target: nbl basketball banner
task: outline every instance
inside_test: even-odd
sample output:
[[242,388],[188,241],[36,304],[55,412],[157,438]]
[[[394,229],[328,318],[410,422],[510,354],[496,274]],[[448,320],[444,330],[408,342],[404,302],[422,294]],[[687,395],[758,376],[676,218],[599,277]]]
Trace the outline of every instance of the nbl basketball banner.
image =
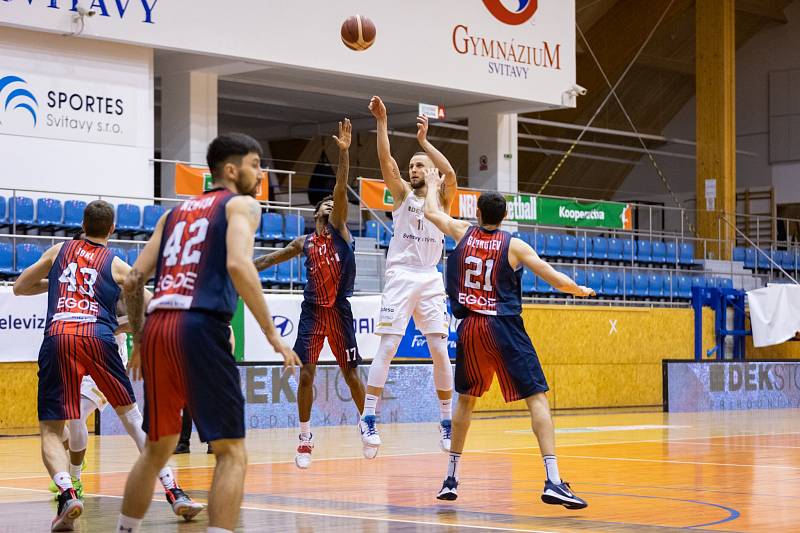
[[[367,206],[372,209],[383,211],[392,211],[394,208],[394,199],[382,180],[360,178],[360,193],[363,203]],[[452,205],[450,214],[454,217],[461,218],[474,219],[477,206],[477,199],[480,195],[480,191],[468,189],[458,188],[457,196]]]
[[[196,196],[212,188],[212,178],[210,170],[205,167],[194,167],[181,164],[176,164],[175,173],[175,193],[180,196]],[[256,199],[260,201],[268,201],[268,174],[266,171],[262,173],[262,179],[259,185],[256,195]]]

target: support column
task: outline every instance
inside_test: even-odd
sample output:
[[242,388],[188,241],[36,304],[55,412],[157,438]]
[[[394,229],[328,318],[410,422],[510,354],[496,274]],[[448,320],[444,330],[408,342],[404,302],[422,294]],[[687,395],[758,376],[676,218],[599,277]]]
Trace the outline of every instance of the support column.
[[516,192],[518,188],[518,147],[517,114],[499,114],[495,112],[476,111],[469,115],[469,145],[468,149],[469,167],[469,187],[504,192]]
[[696,15],[696,128],[697,148],[696,159],[697,235],[702,238],[723,239],[726,243],[720,246],[709,244],[708,249],[710,258],[730,260],[735,236],[735,231],[719,219],[722,215],[735,225],[736,171],[735,140],[735,0],[706,0],[695,3]]
[[[218,75],[214,73],[193,71],[161,76],[161,147],[162,159],[186,161],[194,163],[204,163],[208,144],[218,135]],[[164,197],[175,197],[174,166],[165,164],[161,168],[161,190]]]

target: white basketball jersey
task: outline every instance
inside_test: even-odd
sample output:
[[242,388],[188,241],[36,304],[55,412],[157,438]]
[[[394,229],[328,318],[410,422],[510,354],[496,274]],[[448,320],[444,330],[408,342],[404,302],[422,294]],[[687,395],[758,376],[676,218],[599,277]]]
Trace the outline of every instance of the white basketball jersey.
[[390,242],[387,257],[387,269],[397,266],[403,266],[415,268],[435,268],[442,258],[444,235],[434,224],[425,218],[423,210],[424,198],[418,198],[413,192],[409,192],[399,208],[393,211],[394,232]]

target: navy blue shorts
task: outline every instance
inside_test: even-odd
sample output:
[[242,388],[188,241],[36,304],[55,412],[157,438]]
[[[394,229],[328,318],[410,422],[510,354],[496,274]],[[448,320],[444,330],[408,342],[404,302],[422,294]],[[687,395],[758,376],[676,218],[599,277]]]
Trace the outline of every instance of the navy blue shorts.
[[114,408],[135,403],[133,390],[120,356],[118,347],[115,341],[86,336],[68,335],[46,336],[39,351],[38,366],[38,420],[67,420],[80,418],[80,391],[82,378],[88,374],[93,378],[99,389]]
[[521,316],[491,316],[472,313],[460,323],[458,330],[457,353],[455,377],[455,388],[458,393],[478,397],[489,390],[496,373],[506,403],[529,397],[537,393],[545,392],[549,389],[537,355],[530,339],[525,330]]
[[244,414],[244,400],[240,386],[240,374],[231,350],[229,325],[225,322],[205,312],[161,310],[148,315],[144,327],[141,350],[145,395],[144,429],[153,442],[163,437],[181,433],[183,406],[188,406],[202,442],[208,442],[221,439],[236,439],[245,437]]
[[362,361],[358,349],[352,312],[349,300],[344,299],[336,302],[333,307],[326,307],[302,301],[298,333],[294,349],[303,364],[317,364],[325,337],[341,369],[348,367],[355,368]]

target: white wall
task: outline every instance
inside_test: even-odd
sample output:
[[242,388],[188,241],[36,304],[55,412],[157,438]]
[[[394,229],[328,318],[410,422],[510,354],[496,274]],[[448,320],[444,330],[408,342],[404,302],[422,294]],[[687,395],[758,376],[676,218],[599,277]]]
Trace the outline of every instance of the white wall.
[[[153,98],[153,51],[145,48],[92,41],[0,27],[0,55],[3,59],[0,80],[13,76],[21,78],[0,88],[0,162],[0,188],[57,190],[96,195],[153,196],[153,167],[149,160],[153,157],[154,137]],[[7,109],[5,103],[14,92],[21,89],[29,92],[13,99]],[[59,108],[58,93],[66,94],[66,100]],[[19,103],[28,105],[33,109],[15,108]],[[0,195],[8,195],[8,191],[0,191]]]
[[[768,75],[770,71],[800,68],[800,2],[795,2],[785,10],[789,23],[761,31],[736,52],[736,114],[737,150],[755,152],[757,156],[737,155],[737,189],[775,186],[777,204],[800,202],[800,162],[769,165],[769,94]],[[619,200],[637,198],[674,205],[665,192],[661,181],[647,158],[643,157],[640,165],[634,168],[615,196]],[[680,159],[657,156],[657,161],[672,187],[681,197],[694,196],[695,184],[695,161],[691,159]],[[693,97],[667,126],[663,134],[668,137],[695,139],[695,101]],[[658,149],[685,153],[693,153],[692,147],[668,144]]]

